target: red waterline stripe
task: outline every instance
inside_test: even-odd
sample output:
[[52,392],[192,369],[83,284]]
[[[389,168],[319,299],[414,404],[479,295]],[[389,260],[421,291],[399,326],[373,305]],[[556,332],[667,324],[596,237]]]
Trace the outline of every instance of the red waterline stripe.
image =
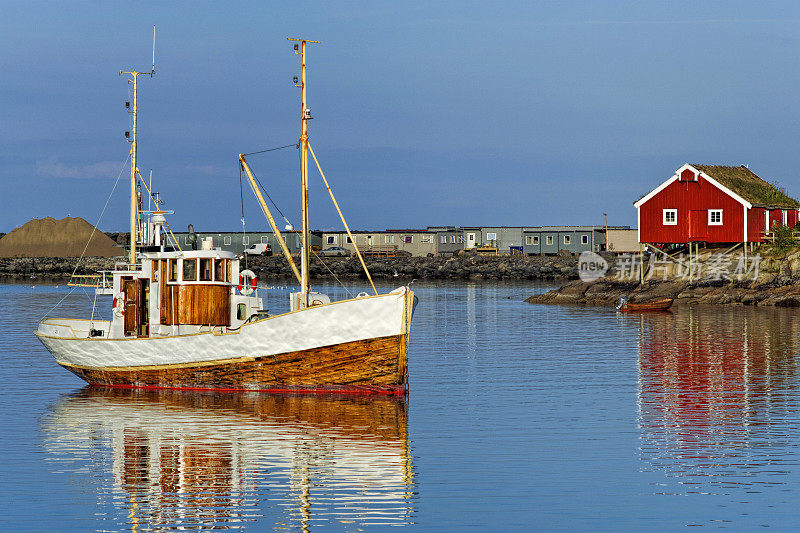
[[198,391],[223,392],[258,392],[272,394],[305,394],[324,395],[331,394],[354,395],[390,395],[403,396],[407,394],[407,389],[404,387],[398,387],[390,390],[380,389],[371,389],[349,388],[338,389],[328,388],[299,389],[293,388],[277,388],[255,389],[199,387],[165,386],[117,384],[89,383],[90,386],[100,388],[130,389],[157,390]]

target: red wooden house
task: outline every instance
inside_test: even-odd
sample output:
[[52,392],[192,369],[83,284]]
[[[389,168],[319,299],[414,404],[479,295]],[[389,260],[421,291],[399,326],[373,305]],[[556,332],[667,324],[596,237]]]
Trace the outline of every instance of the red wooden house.
[[685,164],[670,178],[634,204],[638,213],[639,242],[657,244],[683,244],[693,242],[719,243],[760,242],[773,225],[778,223],[792,227],[798,222],[798,210],[800,202],[787,196],[782,190],[762,179],[745,166],[693,165]]

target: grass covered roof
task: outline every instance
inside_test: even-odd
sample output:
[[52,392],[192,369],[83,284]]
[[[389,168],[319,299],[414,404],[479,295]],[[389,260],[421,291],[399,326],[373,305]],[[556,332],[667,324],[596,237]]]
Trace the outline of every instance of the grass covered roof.
[[775,184],[765,181],[745,166],[732,166],[692,164],[694,168],[708,175],[752,204],[758,206],[789,208],[795,208],[800,207],[800,202],[788,196],[783,189]]

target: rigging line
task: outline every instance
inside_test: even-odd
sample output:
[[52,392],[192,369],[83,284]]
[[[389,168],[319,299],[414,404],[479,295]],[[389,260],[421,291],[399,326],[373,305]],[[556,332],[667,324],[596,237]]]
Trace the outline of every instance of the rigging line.
[[312,250],[312,252],[314,255],[322,264],[334,278],[344,289],[351,298],[355,297],[348,289],[328,266],[317,252]]
[[288,145],[257,151],[249,153],[241,154],[247,156],[249,155],[253,155],[268,152],[275,151],[288,148],[291,147],[296,147],[298,143],[294,143]]
[[[244,206],[243,195],[242,172],[242,166],[243,165],[239,164],[239,174],[240,190],[241,208],[241,212],[242,216],[241,218],[243,235],[242,238],[242,245],[244,248],[244,242],[246,235],[245,223]],[[245,269],[248,269],[248,254],[244,254],[244,259]]]
[[328,191],[332,201],[343,223],[348,236],[352,242],[356,254],[360,262],[375,295],[378,294],[369,271],[356,243],[356,240],[353,236],[335,197],[318,161],[311,145],[307,143],[307,147],[313,158],[322,179]]
[[242,221],[245,218],[244,213],[243,190],[242,173],[242,169],[240,164],[239,167],[239,175],[240,191],[241,209]]
[[291,224],[285,215],[276,204],[270,196],[266,190],[266,189],[261,183],[259,179],[256,174],[253,172],[251,167],[251,171],[253,174],[253,176],[264,194],[265,194],[275,208],[282,217],[287,224]]
[[[130,153],[123,164],[109,195],[93,229],[81,255],[78,260],[71,274],[70,279],[71,280],[75,274],[86,252],[93,236],[96,231],[101,219],[107,208],[124,170],[130,158]],[[72,290],[67,294],[61,300],[42,317],[44,319],[66,299],[73,291]]]

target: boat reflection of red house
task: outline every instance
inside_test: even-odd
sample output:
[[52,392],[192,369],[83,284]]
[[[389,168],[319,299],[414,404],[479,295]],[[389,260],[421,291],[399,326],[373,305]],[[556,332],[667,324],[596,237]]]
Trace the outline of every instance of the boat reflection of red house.
[[639,414],[644,443],[643,454],[658,468],[664,468],[673,475],[715,475],[724,464],[728,469],[743,466],[754,453],[755,444],[770,439],[768,419],[787,407],[791,394],[798,386],[798,375],[795,362],[796,338],[800,325],[800,317],[787,309],[721,308],[690,308],[677,313],[641,317],[639,369]]
[[778,223],[792,227],[798,222],[798,210],[800,202],[787,196],[781,189],[759,177],[746,166],[732,166],[685,164],[676,171],[674,175],[635,203],[638,215],[639,241],[644,243],[673,244],[686,244],[692,242],[723,243],[762,242],[764,232],[770,231],[774,224]]

